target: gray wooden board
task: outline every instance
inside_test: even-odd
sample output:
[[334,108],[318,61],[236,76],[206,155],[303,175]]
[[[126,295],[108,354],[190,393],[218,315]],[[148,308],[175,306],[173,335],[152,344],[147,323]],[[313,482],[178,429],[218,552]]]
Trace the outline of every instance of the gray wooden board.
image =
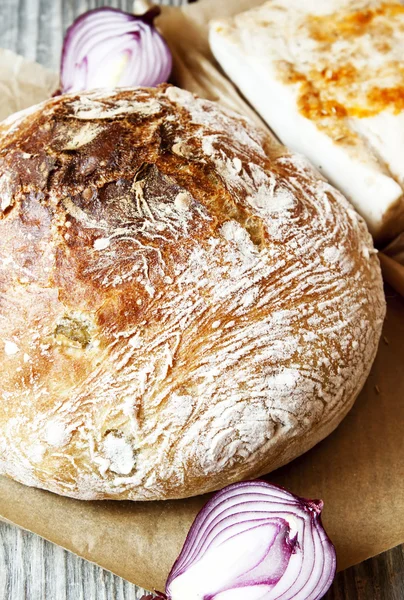
[[[143,590],[80,558],[30,533],[21,530],[13,526],[0,523],[0,600],[137,600],[143,595]],[[63,33],[75,17],[89,9],[107,5],[130,11],[133,5],[132,0],[0,0],[0,47],[8,48],[53,69],[58,70]],[[404,545],[339,574],[326,599],[333,600],[402,600],[404,596]],[[162,4],[182,5],[187,0],[161,0]]]
[[145,591],[139,588],[101,568],[94,565],[33,534],[24,531],[13,526],[0,523],[0,600],[138,600]]

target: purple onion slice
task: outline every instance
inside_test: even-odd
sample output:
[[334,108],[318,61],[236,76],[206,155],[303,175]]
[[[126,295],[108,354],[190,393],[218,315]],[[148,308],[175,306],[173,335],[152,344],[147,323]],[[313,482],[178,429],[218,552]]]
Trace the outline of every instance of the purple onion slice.
[[167,600],[320,600],[329,588],[335,575],[336,565],[335,550],[321,523],[322,501],[302,499],[278,487],[262,481],[252,481],[231,485],[214,495],[197,516],[190,530],[182,550],[169,575],[166,587]]
[[67,30],[63,45],[61,63],[61,93],[76,92],[97,88],[147,86],[153,87],[168,80],[172,67],[172,56],[166,42],[153,25],[153,21],[160,11],[158,7],[152,9],[140,17],[112,8],[105,7],[88,11],[75,20]]

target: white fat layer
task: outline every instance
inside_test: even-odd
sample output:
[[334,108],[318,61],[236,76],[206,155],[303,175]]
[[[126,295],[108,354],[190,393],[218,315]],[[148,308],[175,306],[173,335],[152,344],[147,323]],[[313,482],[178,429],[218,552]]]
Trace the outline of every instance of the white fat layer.
[[[216,58],[230,77],[282,141],[290,148],[305,155],[326,177],[344,193],[367,222],[372,234],[377,234],[387,213],[403,196],[404,170],[401,158],[404,151],[404,113],[395,114],[385,111],[375,116],[364,118],[349,118],[347,128],[360,135],[355,145],[334,140],[314,122],[304,117],[297,106],[298,86],[285,83],[279,78],[278,61],[284,61],[304,71],[305,64],[321,61],[321,53],[317,54],[316,46],[312,39],[295,35],[301,21],[309,14],[327,14],[345,7],[359,8],[379,5],[378,1],[360,1],[355,3],[351,0],[325,2],[321,0],[311,0],[305,3],[298,0],[276,0],[239,16],[234,21],[213,23],[210,32],[210,44]],[[395,48],[390,52],[401,57],[404,50],[404,41],[400,46],[396,38],[391,42]],[[373,58],[375,65],[380,66],[380,55],[372,48],[366,49],[369,60]],[[343,61],[346,41],[342,40],[335,44],[336,61],[339,52]],[[260,27],[260,21],[270,21],[268,28]]]

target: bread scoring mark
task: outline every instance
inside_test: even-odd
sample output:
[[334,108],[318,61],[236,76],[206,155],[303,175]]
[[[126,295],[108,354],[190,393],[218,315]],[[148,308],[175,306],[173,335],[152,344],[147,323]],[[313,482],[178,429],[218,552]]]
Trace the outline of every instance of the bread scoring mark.
[[[41,206],[51,214],[52,238],[44,240],[54,280],[42,287],[34,283],[0,287],[0,323],[4,339],[18,339],[20,350],[13,358],[13,370],[6,370],[2,388],[4,435],[0,437],[0,469],[22,481],[80,498],[156,499],[197,493],[267,470],[299,453],[311,434],[334,426],[363,383],[375,352],[381,323],[374,324],[374,317],[384,315],[380,275],[365,225],[339,194],[314,173],[302,158],[288,155],[268,155],[265,136],[245,120],[180,90],[162,88],[154,90],[119,91],[104,99],[99,92],[89,96],[110,109],[120,100],[160,104],[160,109],[140,126],[136,114],[123,112],[103,121],[103,132],[86,145],[58,156],[49,191],[45,191]],[[104,169],[72,177],[72,164],[78,169],[93,143],[109,149],[107,138],[116,116],[120,123],[121,159],[130,156],[131,165],[107,166],[110,155],[104,156]],[[46,119],[63,118],[77,99],[49,101]],[[132,156],[129,151],[142,134],[146,140]],[[13,234],[23,227],[13,210]],[[4,260],[7,246],[0,235],[0,257]],[[7,278],[15,270],[5,267]]]
[[155,115],[159,113],[161,108],[159,102],[153,99],[145,102],[130,100],[118,100],[108,102],[105,98],[101,99],[88,95],[83,95],[77,100],[73,100],[67,105],[73,112],[71,116],[77,119],[84,120],[113,119],[117,117],[125,117],[129,114],[135,114],[146,117]]
[[[72,217],[80,223],[86,228],[97,229],[106,229],[106,225],[92,218],[90,214],[84,211],[73,202],[71,198],[66,197],[62,199],[62,203],[68,215]],[[71,225],[66,225],[67,228]]]
[[12,177],[7,174],[3,174],[0,178],[0,199],[1,197],[0,209],[4,216],[8,210],[13,207],[14,201],[12,191]]
[[[153,265],[153,274],[161,278],[165,277],[167,266],[162,249],[177,243],[177,235],[186,235],[196,216],[206,218],[203,210],[196,205],[192,211],[192,198],[188,192],[183,192],[173,179],[160,172],[155,165],[143,164],[141,168],[135,173],[131,187],[120,197],[120,212],[115,215],[114,222],[104,229],[103,237],[95,240],[92,245],[96,251],[102,251],[96,259],[85,269],[85,273],[92,276],[105,287],[116,287],[124,283],[135,281],[142,285],[150,297],[155,296],[155,287],[150,272],[150,266]],[[75,213],[76,209],[70,209],[70,213]],[[83,217],[79,213],[79,217],[83,222]]]
[[87,123],[84,127],[80,127],[77,132],[73,130],[73,134],[69,136],[69,135],[70,131],[66,128],[65,132],[68,137],[66,141],[63,146],[63,150],[67,151],[76,150],[86,145],[95,139],[102,129],[99,125],[92,123]]

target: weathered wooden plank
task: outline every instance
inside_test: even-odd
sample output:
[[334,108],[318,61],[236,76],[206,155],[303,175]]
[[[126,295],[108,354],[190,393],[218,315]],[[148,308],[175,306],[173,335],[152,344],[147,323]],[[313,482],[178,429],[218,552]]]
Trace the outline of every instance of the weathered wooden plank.
[[116,576],[30,533],[21,530],[15,527],[0,523],[0,600],[139,600],[144,591]]
[[0,0],[0,46],[16,50],[18,41],[19,3],[14,0]]
[[356,566],[339,573],[331,589],[323,600],[404,600],[404,544],[389,551],[368,560]]

